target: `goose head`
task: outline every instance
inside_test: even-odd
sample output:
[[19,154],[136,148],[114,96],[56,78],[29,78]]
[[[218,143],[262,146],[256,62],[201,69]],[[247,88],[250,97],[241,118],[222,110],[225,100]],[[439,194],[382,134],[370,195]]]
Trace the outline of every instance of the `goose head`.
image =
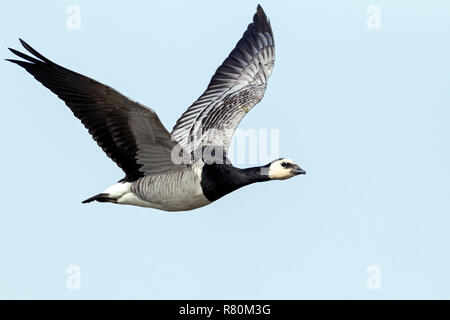
[[269,164],[268,173],[269,178],[273,180],[283,180],[291,178],[297,175],[306,174],[304,170],[291,159],[283,158],[273,161]]

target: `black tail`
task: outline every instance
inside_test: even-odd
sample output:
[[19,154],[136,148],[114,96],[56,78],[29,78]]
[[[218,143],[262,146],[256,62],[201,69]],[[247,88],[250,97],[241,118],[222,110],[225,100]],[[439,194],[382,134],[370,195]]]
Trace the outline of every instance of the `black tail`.
[[108,202],[117,203],[117,200],[109,197],[109,194],[105,193],[101,193],[82,201],[83,204],[92,202],[93,201],[104,202]]

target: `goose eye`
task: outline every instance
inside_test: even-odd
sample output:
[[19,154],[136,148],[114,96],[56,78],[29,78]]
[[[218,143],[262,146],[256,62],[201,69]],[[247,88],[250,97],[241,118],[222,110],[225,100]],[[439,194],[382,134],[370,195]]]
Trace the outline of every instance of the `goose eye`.
[[286,162],[282,162],[281,165],[282,167],[286,167],[287,165],[287,163]]

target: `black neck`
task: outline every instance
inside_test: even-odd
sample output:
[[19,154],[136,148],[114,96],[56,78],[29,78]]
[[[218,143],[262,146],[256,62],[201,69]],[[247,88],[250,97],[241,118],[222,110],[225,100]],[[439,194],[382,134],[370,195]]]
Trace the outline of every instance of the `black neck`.
[[214,201],[235,190],[244,186],[257,182],[261,182],[270,180],[268,173],[268,166],[256,167],[242,169],[236,168],[229,164],[212,164],[210,165],[206,164],[203,168],[201,185],[202,185],[203,192],[207,199],[211,201]]

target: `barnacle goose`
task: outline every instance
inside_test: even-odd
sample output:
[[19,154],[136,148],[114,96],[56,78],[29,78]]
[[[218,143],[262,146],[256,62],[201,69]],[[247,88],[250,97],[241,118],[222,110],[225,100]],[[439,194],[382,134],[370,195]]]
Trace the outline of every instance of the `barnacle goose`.
[[[153,110],[124,96],[115,90],[92,79],[67,69],[49,60],[20,39],[21,44],[33,57],[13,49],[10,51],[24,60],[5,59],[22,67],[65,102],[77,118],[82,122],[99,146],[126,173],[124,178],[101,193],[87,199],[83,203],[94,201],[133,205],[154,208],[167,211],[179,211],[190,210],[204,206],[239,188],[252,183],[277,179],[281,180],[306,173],[290,159],[278,159],[264,166],[242,169],[232,166],[226,155],[233,133],[241,120],[262,98],[274,65],[274,39],[270,23],[259,4],[253,20],[234,49],[215,73],[206,90],[177,121],[170,135]],[[206,162],[205,153],[211,157]]]

